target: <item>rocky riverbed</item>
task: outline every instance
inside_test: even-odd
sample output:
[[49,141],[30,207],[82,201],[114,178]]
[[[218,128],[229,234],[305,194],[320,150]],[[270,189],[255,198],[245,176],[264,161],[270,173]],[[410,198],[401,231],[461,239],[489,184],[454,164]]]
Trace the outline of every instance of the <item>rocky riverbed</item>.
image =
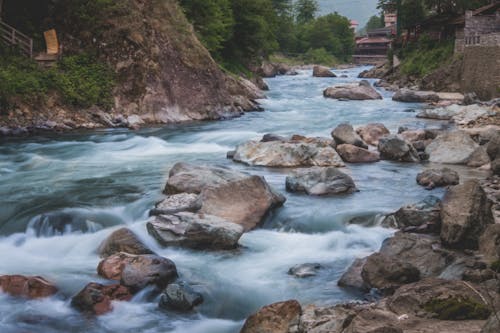
[[[495,121],[498,110],[495,105],[482,105],[471,111],[459,106],[440,105],[431,112],[423,101],[439,102],[442,98],[403,90],[394,101],[392,93],[355,78],[363,68],[333,70],[333,75],[313,75],[310,70],[269,79],[268,99],[260,101],[267,112],[250,114],[235,120],[160,129],[146,129],[133,133],[123,130],[26,139],[11,138],[2,142],[0,195],[10,198],[2,205],[0,251],[13,254],[0,262],[0,305],[1,331],[38,330],[57,332],[243,332],[496,332],[495,314],[500,306],[498,227],[500,222],[499,129]],[[323,91],[329,87],[341,87],[342,97],[324,98]],[[358,89],[366,90],[375,98],[359,101]],[[356,91],[350,99],[347,89]]]

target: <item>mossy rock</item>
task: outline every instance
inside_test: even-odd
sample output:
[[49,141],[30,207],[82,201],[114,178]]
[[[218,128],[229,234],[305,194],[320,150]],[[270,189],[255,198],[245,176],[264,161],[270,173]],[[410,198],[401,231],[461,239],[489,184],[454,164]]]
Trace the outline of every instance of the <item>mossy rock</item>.
[[455,297],[446,299],[432,299],[423,305],[424,310],[430,313],[436,314],[436,317],[441,320],[487,320],[491,312],[487,305],[478,302],[469,298]]
[[492,263],[491,262],[490,268],[494,271],[498,273],[500,273],[500,260],[497,260]]

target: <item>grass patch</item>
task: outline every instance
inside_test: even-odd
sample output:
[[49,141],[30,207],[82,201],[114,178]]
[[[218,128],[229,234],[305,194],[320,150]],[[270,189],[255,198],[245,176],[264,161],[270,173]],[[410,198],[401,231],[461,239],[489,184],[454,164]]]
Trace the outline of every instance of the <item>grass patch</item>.
[[454,46],[453,41],[435,42],[423,36],[417,43],[413,43],[398,51],[398,55],[401,60],[401,72],[406,75],[422,77],[453,60]]
[[438,319],[443,320],[487,320],[491,313],[491,310],[485,305],[469,298],[453,297],[448,299],[434,299],[426,303],[423,307],[425,311],[436,314]]
[[5,110],[14,106],[17,101],[30,104],[43,103],[47,95],[52,92],[57,93],[60,97],[63,103],[76,107],[86,108],[95,105],[107,109],[111,107],[113,102],[112,91],[115,84],[114,74],[109,67],[87,54],[69,56],[60,61],[55,67],[46,69],[38,66],[36,62],[5,49],[0,51],[0,108]]

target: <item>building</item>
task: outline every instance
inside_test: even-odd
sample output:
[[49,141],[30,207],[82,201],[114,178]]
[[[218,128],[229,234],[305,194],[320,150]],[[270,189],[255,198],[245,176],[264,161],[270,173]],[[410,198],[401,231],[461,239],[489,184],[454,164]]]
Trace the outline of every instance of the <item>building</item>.
[[385,27],[392,27],[397,25],[397,12],[391,12],[385,11],[384,14],[384,19]]
[[359,24],[356,20],[351,20],[350,23],[350,27],[355,33],[358,30]]
[[377,65],[383,63],[387,60],[387,56],[388,52],[391,47],[392,38],[395,33],[394,27],[385,28],[375,29],[368,32],[366,37],[361,37],[356,40],[356,47],[353,59],[356,64]]

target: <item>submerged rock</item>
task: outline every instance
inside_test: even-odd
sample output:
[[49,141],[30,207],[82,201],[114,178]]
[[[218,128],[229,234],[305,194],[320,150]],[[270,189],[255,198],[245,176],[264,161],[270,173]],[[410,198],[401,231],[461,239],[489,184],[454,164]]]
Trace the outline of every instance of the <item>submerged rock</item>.
[[289,275],[292,275],[299,278],[303,278],[315,276],[317,275],[317,271],[322,268],[321,264],[315,263],[305,263],[307,264],[302,264],[296,265],[290,268],[288,272]]
[[345,162],[354,163],[371,163],[376,162],[380,160],[380,156],[378,152],[369,151],[369,150],[352,145],[348,144],[340,144],[336,149],[341,157]]
[[96,283],[89,283],[85,288],[72,298],[71,305],[76,309],[84,313],[94,315],[102,315],[113,310],[112,301],[128,301],[132,299],[132,294],[128,288],[119,284],[107,285],[108,286]]
[[314,66],[313,69],[313,76],[316,77],[336,77],[336,76],[328,67],[322,66]]
[[199,166],[181,162],[174,165],[170,171],[168,180],[164,191],[166,194],[191,193],[199,194],[205,187],[212,186],[218,186],[236,180],[240,180],[249,176],[247,174],[243,173],[229,169],[230,168],[215,166]]
[[442,220],[441,237],[443,243],[450,247],[465,249],[477,249],[479,238],[487,226],[494,223],[491,207],[491,203],[488,199],[483,189],[477,180],[469,180],[463,184],[452,187],[448,190],[443,199],[442,204],[441,216]]
[[286,189],[291,192],[304,192],[310,195],[328,195],[346,193],[352,193],[357,191],[355,184],[351,177],[344,173],[333,167],[325,168],[315,167],[296,171],[286,178]]
[[399,137],[395,135],[390,135],[390,136],[382,138],[379,141],[378,149],[380,153],[382,159],[398,161],[405,162],[419,162],[420,159],[416,150],[410,143]]
[[323,91],[324,97],[336,99],[357,100],[373,100],[382,99],[382,96],[366,81],[359,84],[349,84],[334,86],[328,88]]
[[302,309],[299,303],[295,300],[288,300],[290,301],[280,302],[265,306],[256,313],[248,317],[240,333],[282,333],[297,332],[302,312]]
[[353,129],[352,125],[345,123],[339,125],[333,130],[331,134],[337,144],[348,144],[356,146],[367,149],[368,147],[358,134]]
[[214,187],[207,187],[201,192],[200,196],[201,208],[199,212],[203,214],[218,216],[229,221],[242,226],[246,232],[260,225],[267,214],[273,209],[282,205],[286,200],[284,196],[275,192],[268,184],[263,177],[257,176],[249,176],[249,177]]
[[245,229],[239,225],[218,217],[204,214],[197,214],[186,212],[173,215],[160,215],[152,218],[147,224],[148,231],[162,246],[179,246],[200,249],[222,250],[233,249],[238,246],[238,241]]
[[372,123],[361,127],[357,128],[356,133],[361,137],[363,141],[370,145],[374,146],[378,146],[379,140],[381,138],[389,135],[390,131],[381,123]]
[[432,189],[436,187],[440,187],[459,184],[459,176],[457,172],[452,170],[448,168],[444,168],[440,169],[429,169],[422,172],[418,174],[416,179],[418,184],[427,187],[428,189]]
[[322,141],[293,141],[277,141],[265,142],[249,141],[238,146],[232,160],[250,165],[273,167],[299,167],[322,166],[334,166],[339,167],[344,166],[342,159],[331,145],[327,145]]
[[439,95],[435,92],[431,91],[417,91],[404,88],[405,89],[401,89],[395,93],[392,99],[395,101],[414,103],[423,103],[438,102],[440,99]]
[[159,304],[160,308],[182,312],[186,312],[190,311],[195,307],[203,302],[203,296],[192,289],[191,287],[184,283],[180,282],[181,283],[173,283],[167,286],[167,287],[163,292],[160,298]]
[[434,163],[455,164],[466,164],[479,146],[478,144],[474,142],[470,136],[465,131],[453,131],[451,132],[446,132],[440,135],[427,146],[425,151],[429,156],[429,161]]
[[131,254],[139,255],[144,254],[153,254],[153,251],[148,248],[142,242],[130,229],[126,228],[120,228],[112,233],[107,239],[102,242],[98,249],[98,252],[102,258],[111,256],[116,253],[123,252]]
[[121,285],[128,287],[132,291],[138,291],[150,285],[154,285],[158,288],[164,288],[177,278],[177,272],[175,264],[171,260],[155,255],[132,255],[125,253],[118,253],[106,258],[99,263],[97,270],[99,275],[108,279],[120,281]]
[[15,297],[22,297],[30,299],[33,299],[49,297],[57,293],[58,289],[48,281],[41,277],[37,276],[8,275],[0,275],[0,292],[3,292]]

